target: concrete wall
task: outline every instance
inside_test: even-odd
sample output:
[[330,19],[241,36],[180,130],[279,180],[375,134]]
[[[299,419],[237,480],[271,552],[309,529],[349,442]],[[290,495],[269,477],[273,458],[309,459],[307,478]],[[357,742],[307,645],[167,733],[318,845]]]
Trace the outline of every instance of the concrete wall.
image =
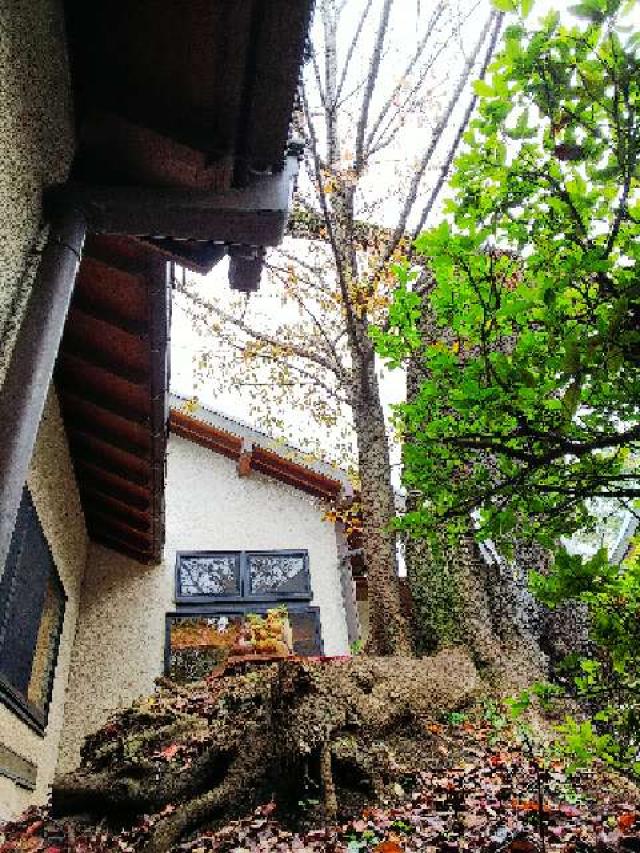
[[0,776],[0,818],[16,814],[33,801],[40,802],[46,799],[56,766],[59,741],[63,722],[63,711],[82,580],[86,558],[87,539],[83,516],[58,404],[54,393],[50,392],[43,418],[40,425],[28,482],[34,503],[68,599],[66,608],[48,723],[44,738],[38,735],[0,703],[0,742],[38,767],[36,791],[32,792],[19,787],[8,779]]
[[99,546],[90,546],[76,645],[73,659],[59,769],[64,771],[77,765],[82,738],[104,722],[113,710],[127,705],[138,696],[153,691],[154,679],[163,672],[164,614],[174,609],[174,576],[175,554],[178,550],[308,549],[315,605],[320,607],[323,639],[327,655],[349,652],[334,526],[322,519],[322,506],[304,493],[256,473],[239,479],[235,462],[183,439],[171,435],[168,452],[166,499],[166,543],[164,564],[146,568]]
[[72,158],[74,134],[72,118],[70,81],[65,45],[61,0],[0,0],[0,224],[0,386],[3,381],[6,368],[31,287],[37,264],[37,253],[46,239],[46,232],[41,223],[41,199],[43,187],[66,179]]

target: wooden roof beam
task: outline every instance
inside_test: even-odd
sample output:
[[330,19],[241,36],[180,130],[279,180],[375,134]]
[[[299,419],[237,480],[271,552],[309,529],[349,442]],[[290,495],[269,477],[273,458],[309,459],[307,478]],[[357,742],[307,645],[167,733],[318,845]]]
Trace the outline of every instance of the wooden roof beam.
[[147,516],[149,515],[151,504],[149,497],[144,497],[138,494],[127,491],[112,484],[99,481],[89,475],[84,474],[79,479],[79,487],[83,497],[120,507],[124,510]]
[[118,522],[108,516],[102,517],[97,515],[87,517],[87,524],[90,536],[93,538],[94,534],[108,536],[113,539],[122,542],[139,551],[151,554],[153,550],[151,538],[147,535],[123,523]]
[[148,428],[150,420],[148,416],[123,410],[119,402],[106,399],[104,395],[90,394],[83,390],[82,394],[75,393],[67,388],[58,386],[58,392],[65,406],[65,419],[68,405],[77,408],[88,405],[105,413],[109,416],[114,417],[126,424],[131,424],[132,426]]
[[92,424],[81,418],[76,418],[71,414],[67,414],[65,418],[66,429],[70,441],[77,437],[81,442],[94,440],[115,450],[133,456],[142,461],[148,463],[152,461],[152,455],[150,447],[144,447],[124,439],[101,427],[96,424]]
[[119,481],[146,489],[149,489],[150,483],[150,474],[142,475],[137,472],[120,469],[115,469],[111,464],[108,469],[104,467],[95,459],[95,455],[80,448],[75,448],[75,452],[73,453],[74,463],[84,469],[96,472],[98,476],[107,477],[111,476]]
[[70,316],[77,312],[92,320],[110,325],[125,333],[142,340],[146,339],[148,335],[148,330],[144,321],[127,318],[102,305],[90,301],[77,290],[72,301]]
[[144,237],[171,237],[175,239],[214,240],[226,243],[259,246],[279,245],[284,236],[288,212],[298,171],[298,157],[287,156],[284,169],[280,172],[259,177],[250,186],[221,193],[177,188],[133,187],[120,186],[108,187],[69,183],[50,190],[45,201],[48,206],[70,203],[82,210],[87,219],[89,230],[97,234],[121,234]]
[[152,518],[143,514],[138,514],[130,508],[121,508],[116,506],[109,502],[105,502],[92,498],[88,498],[86,494],[83,497],[83,505],[89,525],[92,519],[97,518],[109,519],[122,524],[145,535],[149,535],[152,527]]
[[150,547],[138,548],[130,542],[115,534],[111,531],[99,529],[94,529],[92,536],[92,541],[106,548],[116,551],[137,562],[144,564],[154,564],[158,559]]

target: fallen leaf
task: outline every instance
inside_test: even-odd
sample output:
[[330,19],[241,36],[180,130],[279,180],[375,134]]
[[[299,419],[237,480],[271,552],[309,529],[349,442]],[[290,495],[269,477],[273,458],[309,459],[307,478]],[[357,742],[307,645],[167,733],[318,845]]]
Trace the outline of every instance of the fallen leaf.
[[156,754],[161,757],[168,761],[172,760],[175,757],[179,750],[179,746],[176,744],[172,744],[165,748]]
[[385,841],[377,845],[373,849],[373,853],[403,853],[404,848],[395,842]]
[[618,815],[618,821],[618,828],[623,832],[627,831],[633,826],[637,819],[637,816],[635,812],[629,812]]

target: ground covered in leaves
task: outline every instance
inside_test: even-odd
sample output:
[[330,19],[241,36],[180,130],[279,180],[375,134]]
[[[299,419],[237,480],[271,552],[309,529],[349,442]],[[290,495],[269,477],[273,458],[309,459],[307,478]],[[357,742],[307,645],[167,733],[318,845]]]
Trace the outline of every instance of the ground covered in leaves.
[[[378,663],[338,664],[341,679],[359,678],[370,710],[381,713],[373,740],[358,733],[362,744],[369,743],[370,751],[356,763],[344,743],[345,724],[353,734],[360,695],[356,693],[345,722],[334,727],[331,754],[339,807],[334,820],[326,819],[326,791],[301,785],[294,811],[275,796],[251,804],[238,793],[238,816],[218,820],[204,819],[165,848],[183,853],[253,853],[257,851],[334,851],[338,853],[421,851],[432,853],[467,850],[490,851],[587,853],[591,851],[640,851],[640,797],[633,785],[595,765],[589,772],[569,779],[561,762],[545,758],[544,770],[537,754],[508,727],[498,729],[487,714],[464,658],[453,657],[448,663],[471,680],[442,698],[447,711],[437,710],[438,667],[426,668],[436,688],[416,719],[408,718],[409,696],[400,689],[390,695],[389,670],[375,671]],[[197,756],[190,737],[205,738],[203,726],[180,730],[167,708],[195,701],[212,713],[212,699],[206,699],[208,686],[201,685],[191,693],[164,688],[156,705],[141,705],[117,717],[86,744],[84,770],[111,774],[110,779],[135,777],[122,726],[129,719],[141,762],[138,773],[143,780],[150,766],[154,766],[160,790],[168,781],[183,778],[198,777]],[[105,853],[109,851],[156,851],[159,830],[179,814],[185,803],[179,799],[125,813],[99,809],[91,814],[34,808],[19,821],[6,826],[0,852],[39,851],[46,853]],[[365,786],[350,800],[349,786],[337,770],[346,758],[351,775],[370,770],[368,759],[380,754],[380,787]],[[301,672],[294,667],[296,679],[304,675],[305,691],[295,693],[306,709],[311,696],[322,695],[325,673],[304,665]],[[386,705],[398,705],[400,716],[383,712],[376,704],[376,688],[386,690]],[[212,695],[229,695],[232,682],[210,685]],[[147,715],[147,738],[132,724]],[[68,796],[70,780],[61,783]],[[377,673],[378,681],[366,680]]]

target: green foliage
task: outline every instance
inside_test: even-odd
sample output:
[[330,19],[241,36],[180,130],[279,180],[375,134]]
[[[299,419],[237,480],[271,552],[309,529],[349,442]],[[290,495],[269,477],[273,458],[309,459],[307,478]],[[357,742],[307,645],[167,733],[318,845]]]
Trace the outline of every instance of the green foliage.
[[[554,549],[559,537],[594,527],[590,499],[607,497],[631,504],[639,497],[638,466],[640,439],[640,178],[640,65],[633,37],[621,25],[621,0],[587,0],[579,5],[580,24],[568,28],[555,13],[545,16],[538,31],[527,31],[524,18],[532,4],[519,2],[520,18],[506,28],[504,47],[475,91],[481,96],[478,114],[465,135],[466,149],[457,159],[446,221],[420,236],[416,245],[435,278],[425,308],[430,315],[426,336],[419,302],[406,267],[399,267],[399,284],[386,328],[373,332],[378,352],[393,365],[418,361],[425,378],[415,398],[397,409],[398,424],[405,438],[405,486],[419,498],[417,509],[405,516],[405,526],[436,544],[445,536],[455,542],[468,527],[470,511],[478,513],[478,538],[490,538],[507,553],[515,533]],[[499,0],[498,8],[514,7],[512,0]]]
[[595,756],[640,779],[640,563],[637,552],[619,566],[612,566],[599,555],[580,564],[567,560],[557,560],[548,576],[532,577],[532,585],[537,594],[552,607],[570,597],[588,606],[594,650],[591,658],[570,658],[564,663],[563,681],[588,711],[588,717],[580,721],[568,717],[560,728],[565,749],[577,766]]
[[[559,542],[577,532],[587,535],[598,525],[595,508],[605,500],[639,511],[640,481],[640,37],[624,26],[624,14],[637,6],[621,0],[583,0],[572,8],[578,23],[564,26],[557,13],[549,13],[532,32],[524,21],[533,5],[522,0],[494,0],[498,9],[520,14],[505,28],[504,47],[475,91],[480,97],[479,113],[465,135],[466,148],[456,161],[445,219],[416,241],[420,264],[431,271],[433,284],[423,305],[412,299],[411,274],[404,269],[388,328],[375,333],[377,351],[393,365],[418,364],[423,378],[417,394],[396,413],[405,440],[404,481],[416,506],[402,521],[410,533],[426,538],[434,550],[460,541],[475,517],[478,540],[489,539],[508,557],[515,538],[534,540],[556,554],[548,574],[530,574],[531,588],[551,608],[571,598],[587,606],[594,652],[589,659],[566,661],[561,683],[564,691],[582,701],[583,717],[567,717],[560,729],[562,747],[576,767],[595,756],[633,775],[640,774],[640,570],[636,557],[620,567],[610,565],[604,549],[589,557],[569,554]],[[523,715],[535,694],[544,708],[555,702],[556,688],[538,685],[510,702],[507,714],[512,723]]]
[[350,644],[350,650],[351,654],[355,656],[361,654],[362,654],[364,646],[361,639],[357,639]]

